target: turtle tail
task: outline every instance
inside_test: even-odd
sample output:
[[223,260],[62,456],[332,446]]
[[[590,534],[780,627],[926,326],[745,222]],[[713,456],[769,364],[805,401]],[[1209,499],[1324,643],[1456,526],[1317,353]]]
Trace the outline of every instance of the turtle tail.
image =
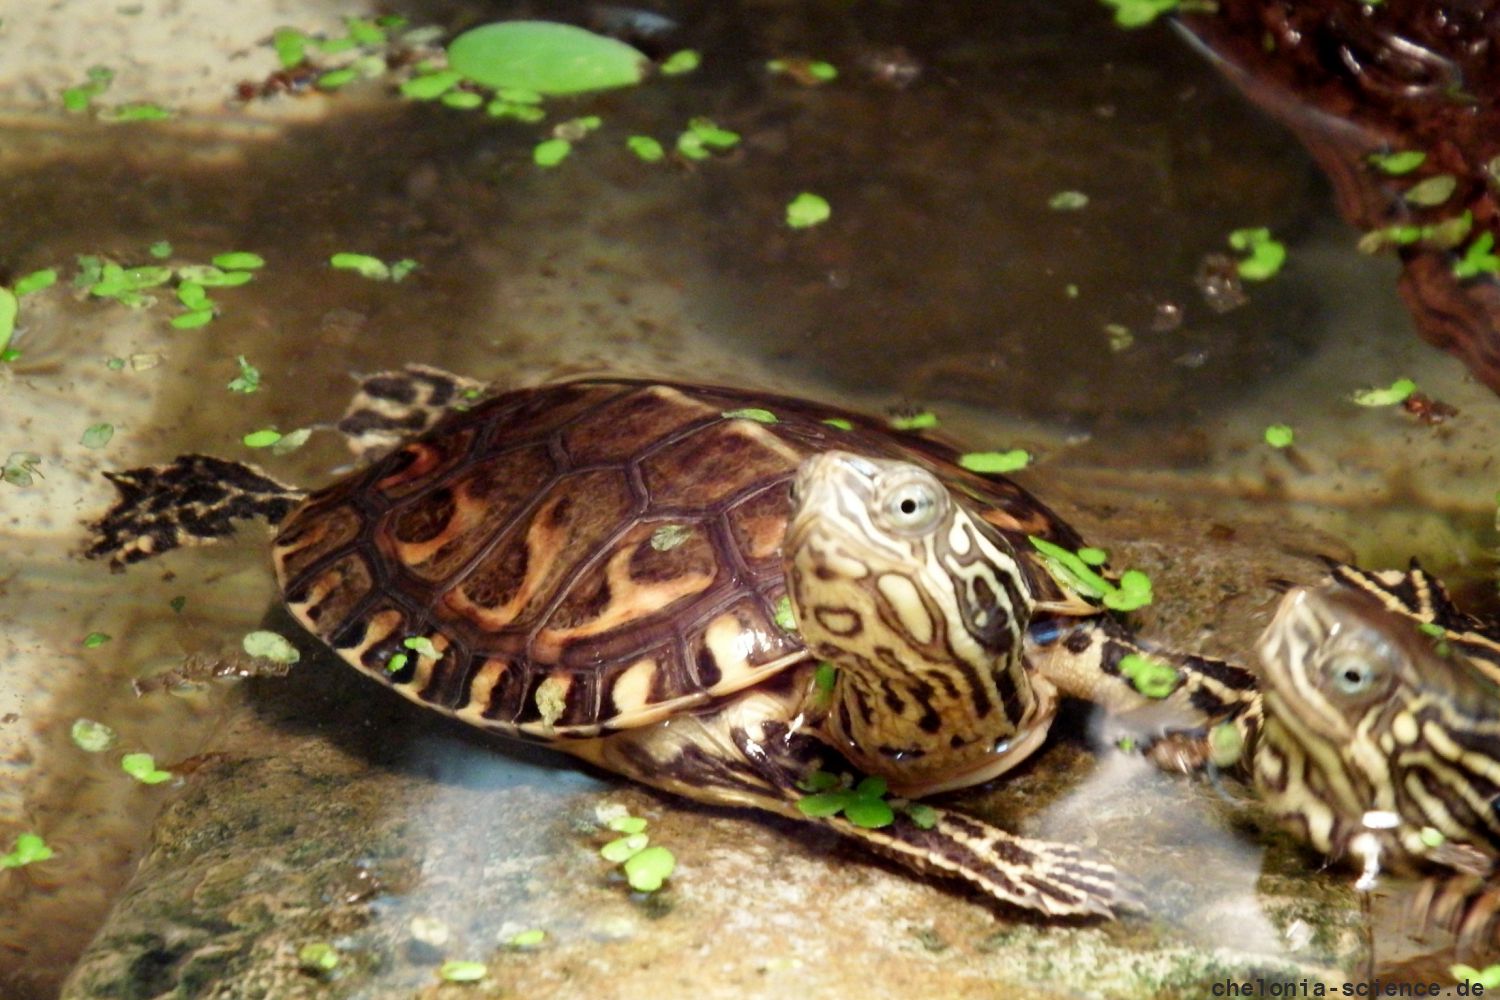
[[105,474],[119,492],[119,500],[104,516],[91,525],[91,541],[85,554],[89,559],[109,558],[114,567],[147,559],[183,545],[211,543],[233,535],[236,520],[262,517],[273,525],[281,521],[302,497],[304,492],[285,485],[246,465],[203,455],[184,455],[167,464]]

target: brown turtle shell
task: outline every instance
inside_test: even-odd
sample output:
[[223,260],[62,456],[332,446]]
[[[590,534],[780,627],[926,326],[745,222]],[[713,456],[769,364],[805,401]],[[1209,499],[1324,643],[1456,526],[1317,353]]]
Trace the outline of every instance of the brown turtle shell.
[[[540,739],[587,736],[650,723],[757,683],[806,658],[804,645],[792,626],[780,551],[790,511],[789,484],[804,456],[833,449],[916,462],[934,472],[1029,554],[1028,533],[1076,549],[1079,539],[1054,513],[1009,479],[964,471],[953,449],[871,419],[809,402],[723,388],[600,379],[506,392],[456,413],[368,467],[308,496],[283,522],[273,545],[277,576],[294,616],[351,664],[421,703],[488,729]],[[1040,599],[1067,599],[1039,569],[1028,583]]]

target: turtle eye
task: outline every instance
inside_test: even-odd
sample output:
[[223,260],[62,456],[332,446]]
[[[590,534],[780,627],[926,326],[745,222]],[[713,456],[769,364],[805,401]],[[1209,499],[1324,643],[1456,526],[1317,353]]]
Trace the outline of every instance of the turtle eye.
[[881,510],[884,520],[891,529],[904,533],[918,533],[926,531],[939,521],[946,508],[946,493],[936,481],[926,476],[922,478],[904,478],[890,487],[881,501]]
[[1333,690],[1345,696],[1356,697],[1369,693],[1381,678],[1382,671],[1372,658],[1351,653],[1343,653],[1328,660],[1324,666],[1325,675]]

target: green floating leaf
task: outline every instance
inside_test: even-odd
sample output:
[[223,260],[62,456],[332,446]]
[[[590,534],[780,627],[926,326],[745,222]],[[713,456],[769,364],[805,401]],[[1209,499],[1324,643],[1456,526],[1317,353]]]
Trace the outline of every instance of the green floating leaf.
[[1037,536],[1029,535],[1028,540],[1044,557],[1050,572],[1061,577],[1060,582],[1086,597],[1099,598],[1115,590],[1115,585],[1096,572],[1076,554],[1057,544]]
[[464,78],[462,73],[449,69],[416,76],[401,85],[400,92],[403,96],[415,100],[434,100],[449,92]]
[[297,66],[304,61],[308,39],[302,32],[292,28],[285,27],[276,29],[272,37],[272,44],[282,68],[287,69]]
[[173,246],[169,241],[163,240],[152,243],[148,248],[148,254],[155,259],[165,259],[170,257],[173,252]]
[[613,863],[622,863],[646,848],[649,843],[649,836],[643,832],[637,832],[612,840],[601,847],[599,853],[604,859]]
[[647,822],[644,818],[627,815],[614,817],[608,822],[607,828],[613,831],[628,835],[643,833],[647,828]]
[[530,929],[513,935],[506,943],[509,947],[519,949],[527,949],[534,948],[542,944],[546,938],[546,932],[541,929]]
[[877,798],[858,797],[844,808],[844,816],[857,827],[872,829],[888,826],[894,823],[895,813],[889,804]]
[[1396,176],[1407,174],[1423,164],[1427,158],[1427,154],[1421,151],[1409,150],[1396,152],[1371,154],[1367,159],[1375,168],[1387,175]]
[[261,375],[258,369],[249,363],[243,355],[238,355],[235,360],[239,368],[239,375],[227,383],[227,388],[231,391],[243,394],[249,394],[258,391],[261,387]]
[[854,799],[854,792],[845,789],[823,791],[804,796],[797,801],[797,808],[805,815],[811,818],[819,818],[837,815]]
[[626,860],[623,867],[626,878],[632,889],[639,892],[653,892],[659,889],[664,882],[675,870],[676,859],[671,851],[661,846],[650,846]]
[[385,666],[386,671],[391,674],[399,673],[407,664],[410,658],[406,653],[397,652],[388,659]]
[[210,322],[214,316],[213,308],[195,310],[179,315],[170,321],[171,326],[178,329],[189,329],[201,327]]
[[14,293],[18,298],[47,288],[55,284],[58,276],[56,269],[49,268],[36,271],[24,276],[16,281],[13,288]]
[[684,542],[693,533],[690,527],[677,524],[666,524],[655,529],[651,535],[649,544],[654,551],[663,552],[672,550]]
[[390,269],[383,261],[370,255],[343,252],[333,254],[330,258],[330,264],[334,269],[354,271],[361,276],[373,280],[388,280],[390,276]]
[[796,620],[789,596],[784,594],[780,597],[775,606],[774,613],[774,620],[778,627],[788,632],[795,632],[797,628]]
[[1228,241],[1232,249],[1249,253],[1248,257],[1238,262],[1237,269],[1241,278],[1251,281],[1264,281],[1274,276],[1282,268],[1287,255],[1284,245],[1273,238],[1266,227],[1237,229],[1229,234]]
[[893,429],[904,431],[928,429],[938,426],[939,421],[936,415],[929,411],[924,411],[909,415],[891,417],[889,423]]
[[107,423],[97,423],[86,428],[81,437],[80,445],[93,449],[102,448],[112,439],[114,432],[114,425]]
[[722,411],[721,416],[726,419],[744,419],[767,424],[777,423],[778,419],[774,413],[768,410],[760,408],[743,408],[729,411]]
[[0,287],[0,350],[6,350],[13,336],[19,308],[19,303],[16,295],[11,289]]
[[659,72],[665,76],[674,76],[689,73],[700,67],[701,57],[697,51],[688,49],[678,51],[667,57],[659,66]]
[[403,646],[420,656],[435,660],[441,658],[441,653],[428,637],[413,636],[403,639]]
[[831,216],[831,207],[826,199],[814,193],[801,192],[786,207],[786,223],[791,228],[798,229],[811,227],[827,221]]
[[483,962],[459,960],[448,960],[441,965],[438,971],[439,977],[446,981],[453,982],[476,982],[484,979],[488,974],[487,966]]
[[828,418],[821,421],[822,423],[844,431],[853,431],[853,426],[852,422],[844,418]]
[[85,637],[82,643],[83,646],[90,649],[97,648],[110,641],[112,637],[106,633],[96,631],[89,634]]
[[814,674],[814,684],[816,689],[825,694],[831,694],[835,687],[837,679],[837,669],[831,662],[823,661],[816,666]]
[[282,435],[274,429],[266,428],[246,434],[242,439],[242,443],[249,448],[264,448],[269,447],[281,440]]
[[538,143],[533,149],[533,159],[536,165],[543,167],[551,167],[561,163],[571,152],[573,144],[563,139],[553,138]]
[[9,484],[18,487],[28,487],[33,485],[33,477],[42,477],[37,467],[42,460],[40,454],[28,452],[12,452],[0,469],[0,479]]
[[92,753],[101,752],[114,746],[117,741],[117,734],[110,726],[85,718],[78,718],[73,724],[70,731],[71,740],[81,749]]
[[920,803],[910,803],[903,810],[918,828],[925,830],[935,828],[938,816],[936,811],[933,807]]
[[249,271],[261,268],[265,265],[265,261],[260,255],[250,252],[226,252],[212,258],[211,262],[215,267],[228,271]]
[[153,756],[148,753],[133,753],[124,755],[121,761],[121,769],[130,776],[145,784],[158,784],[169,780],[173,777],[172,773],[157,768]]
[[446,107],[462,110],[470,110],[478,108],[485,103],[484,97],[477,92],[461,90],[455,90],[445,94],[440,98],[440,102]]
[[1102,603],[1110,609],[1125,612],[1139,609],[1152,603],[1153,599],[1153,589],[1148,575],[1141,571],[1132,569],[1123,573],[1116,588],[1103,596]]
[[315,83],[317,87],[324,90],[336,90],[348,85],[359,78],[358,72],[352,68],[341,68],[320,74]]
[[1100,566],[1108,562],[1108,556],[1105,550],[1095,547],[1085,547],[1079,549],[1076,554],[1081,561],[1090,566]]
[[1451,198],[1457,188],[1457,180],[1452,174],[1438,174],[1418,182],[1404,192],[1403,197],[1409,204],[1421,207],[1431,207],[1443,204]]
[[463,33],[451,42],[447,49],[449,68],[490,89],[518,88],[544,95],[563,95],[633,85],[642,79],[650,63],[641,52],[622,42],[571,25],[545,21],[512,21],[483,25]]
[[1181,684],[1181,678],[1177,670],[1168,664],[1131,652],[1120,659],[1119,668],[1121,675],[1127,678],[1139,692],[1149,698],[1160,699],[1168,697]]
[[652,137],[640,135],[633,135],[626,139],[626,146],[641,160],[648,163],[660,162],[665,156],[665,151],[660,142]]
[[101,111],[98,116],[101,121],[120,123],[159,121],[170,119],[174,115],[171,111],[156,104],[147,102],[138,102],[122,105]]
[[322,941],[306,943],[300,947],[297,954],[299,966],[311,972],[326,972],[336,968],[340,960],[339,954],[332,944]]
[[292,643],[280,634],[270,630],[256,630],[245,635],[242,640],[242,647],[246,654],[271,660],[278,663],[291,664],[298,662],[301,654]]
[[1004,474],[1025,468],[1030,463],[1030,454],[1023,449],[1013,449],[1005,452],[987,452],[967,453],[959,456],[958,463],[964,468],[974,472],[985,474]]
[[19,834],[11,851],[4,855],[0,855],[0,868],[15,868],[47,860],[55,856],[53,851],[39,834],[29,833]]
[[1066,189],[1055,194],[1048,200],[1048,208],[1057,211],[1076,211],[1085,208],[1090,201],[1086,193]]
[[1384,388],[1371,388],[1357,391],[1350,396],[1351,401],[1360,406],[1377,407],[1396,405],[1405,401],[1417,388],[1416,383],[1408,378],[1401,378]]
[[1280,449],[1291,446],[1294,441],[1294,432],[1290,426],[1282,424],[1276,424],[1265,427],[1264,436],[1265,442],[1272,447]]
[[1179,7],[1181,0],[1101,0],[1104,4],[1114,10],[1114,21],[1120,27],[1130,29],[1146,26],[1162,15],[1174,11]]
[[1489,231],[1485,231],[1475,238],[1458,262],[1454,266],[1454,275],[1461,280],[1468,280],[1483,274],[1495,275],[1500,274],[1500,257],[1492,252],[1495,242],[1495,234]]

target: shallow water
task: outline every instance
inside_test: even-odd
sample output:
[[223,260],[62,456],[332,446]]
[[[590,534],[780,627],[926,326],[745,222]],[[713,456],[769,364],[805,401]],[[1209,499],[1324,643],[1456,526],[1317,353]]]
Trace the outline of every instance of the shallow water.
[[[25,300],[16,362],[0,366],[0,455],[40,454],[32,484],[0,483],[0,665],[0,840],[39,830],[58,859],[0,874],[0,993],[22,1000],[51,996],[132,873],[154,817],[181,789],[138,785],[118,772],[118,753],[85,755],[67,735],[76,717],[106,720],[130,749],[176,765],[203,751],[245,691],[228,682],[137,699],[129,683],[177,665],[187,653],[229,654],[275,603],[260,536],[176,556],[120,577],[79,558],[83,522],[109,500],[100,472],[197,450],[249,460],[239,437],[259,427],[308,428],[337,418],[356,374],[418,361],[513,385],[576,372],[651,375],[761,387],[865,408],[930,407],[953,437],[983,447],[1027,447],[1038,457],[1027,484],[1089,504],[1096,524],[1132,503],[1192,526],[1257,522],[1268,545],[1326,530],[1371,566],[1418,558],[1474,601],[1493,600],[1496,399],[1417,339],[1393,288],[1393,263],[1357,254],[1307,156],[1164,28],[1125,34],[1091,3],[946,3],[859,6],[730,3],[662,10],[681,23],[652,53],[692,46],[705,55],[696,74],[557,103],[553,119],[597,113],[606,123],[555,170],[536,169],[529,153],[545,129],[397,99],[376,82],[340,94],[225,106],[235,83],[270,71],[264,34],[277,23],[331,28],[349,7],[269,3],[200,31],[194,4],[144,3],[136,13],[63,2],[41,17],[0,2],[0,277],[59,265],[64,281]],[[140,311],[85,298],[68,287],[79,253],[149,264],[148,245],[166,239],[179,263],[231,249],[256,251],[269,263],[249,286],[214,291],[223,313],[203,330],[172,330],[167,302]],[[453,791],[551,788],[581,811],[604,784],[541,755],[479,755],[447,730],[399,754],[401,769]],[[1233,228],[1267,224],[1289,247],[1289,266],[1230,313],[1211,310],[1193,284],[1198,264]],[[162,125],[109,125],[58,110],[57,91],[83,78],[77,52],[120,69],[119,94],[155,96],[184,112]],[[703,163],[648,167],[622,148],[627,134],[672,137],[697,114],[742,133],[738,150]],[[1435,429],[1397,411],[1354,408],[1347,393],[1406,375],[1461,413]],[[288,482],[322,483],[350,459],[331,432],[264,466]],[[433,5],[407,12],[455,28],[485,17],[587,14],[566,4]],[[354,250],[422,265],[401,284],[372,282],[325,266],[331,253]],[[842,70],[834,84],[809,88],[765,73],[767,57],[826,57]],[[1259,842],[1209,834],[1211,849],[1248,855],[1227,868],[1249,913]],[[804,232],[782,224],[785,202],[804,189],[830,198],[832,221]],[[1045,822],[1060,839],[1111,809],[1079,796]],[[262,371],[264,390],[247,396],[226,391],[241,354]],[[1269,423],[1293,425],[1297,448],[1277,453],[1260,440]],[[83,429],[106,421],[115,433],[102,449],[81,445]],[[1164,853],[1184,833],[1171,824],[1140,848]],[[1078,212],[1047,207],[1065,189],[1089,195]],[[893,66],[919,70],[908,85],[889,79]],[[1107,327],[1118,324],[1132,339],[1117,351]],[[113,640],[86,650],[80,640],[98,630]],[[452,870],[429,894],[464,883]]]

